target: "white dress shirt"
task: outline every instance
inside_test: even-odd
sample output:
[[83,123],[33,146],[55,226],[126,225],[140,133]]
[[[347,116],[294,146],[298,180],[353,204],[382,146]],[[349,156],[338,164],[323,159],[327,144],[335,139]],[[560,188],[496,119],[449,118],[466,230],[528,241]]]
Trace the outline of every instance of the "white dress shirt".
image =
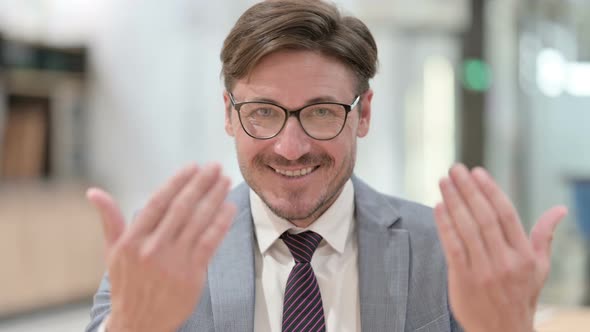
[[[254,192],[250,190],[251,209],[254,223],[258,250],[255,250],[256,291],[254,332],[281,332],[283,303],[285,287],[289,274],[294,265],[294,260],[286,244],[278,237],[287,230],[294,233],[310,230],[322,236],[322,240],[313,256],[311,264],[318,280],[325,316],[326,332],[360,332],[360,307],[358,287],[358,246],[354,218],[354,191],[352,183],[349,179],[338,198],[324,214],[306,229],[298,228],[286,220],[275,215]],[[98,332],[105,332],[106,318],[100,325]]]
[[250,194],[251,207],[258,247],[255,251],[256,291],[254,332],[281,332],[283,304],[285,287],[290,272],[294,265],[294,260],[287,246],[279,237],[285,230],[294,233],[310,230],[321,235],[323,239],[314,253],[311,264],[318,280],[325,316],[326,332],[360,332],[360,307],[358,287],[358,246],[354,218],[354,188],[349,179],[340,195],[330,208],[318,219],[306,229],[298,228],[286,220],[275,215],[251,189]]

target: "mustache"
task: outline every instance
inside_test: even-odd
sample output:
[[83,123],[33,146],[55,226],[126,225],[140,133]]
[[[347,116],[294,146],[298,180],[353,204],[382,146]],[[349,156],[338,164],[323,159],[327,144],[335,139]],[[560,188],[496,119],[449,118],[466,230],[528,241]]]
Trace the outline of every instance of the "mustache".
[[254,164],[262,166],[269,164],[276,166],[289,167],[304,167],[320,165],[328,165],[333,163],[333,159],[329,155],[323,154],[306,154],[295,160],[289,160],[285,158],[278,155],[269,156],[267,155],[258,155],[253,159]]

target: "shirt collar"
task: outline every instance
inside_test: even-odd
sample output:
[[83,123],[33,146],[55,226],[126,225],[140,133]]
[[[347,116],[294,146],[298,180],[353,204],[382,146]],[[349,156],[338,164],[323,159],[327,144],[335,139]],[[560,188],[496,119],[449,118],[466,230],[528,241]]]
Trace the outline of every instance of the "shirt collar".
[[310,230],[322,236],[331,247],[339,253],[343,253],[346,243],[350,238],[352,233],[354,205],[354,189],[351,180],[348,180],[339,196],[333,204],[314,222],[306,229],[300,228],[292,224],[287,220],[280,217],[273,213],[257,194],[251,188],[249,194],[250,198],[252,215],[259,249],[263,256],[269,248],[279,239],[280,235],[287,231],[298,233],[303,231]]

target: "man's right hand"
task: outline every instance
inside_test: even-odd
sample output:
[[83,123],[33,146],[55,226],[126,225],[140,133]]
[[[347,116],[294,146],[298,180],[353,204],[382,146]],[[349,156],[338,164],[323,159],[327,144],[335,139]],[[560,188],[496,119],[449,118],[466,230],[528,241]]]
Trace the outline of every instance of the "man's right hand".
[[87,197],[100,213],[106,244],[106,261],[111,287],[111,312],[106,329],[110,332],[127,332],[174,331],[180,327],[193,311],[200,297],[205,280],[208,263],[229,228],[236,211],[235,206],[225,201],[230,185],[229,179],[221,175],[221,166],[209,165],[200,170],[197,166],[185,167],[154,195],[132,224],[126,227],[121,211],[109,194],[99,189],[93,188],[88,190]]

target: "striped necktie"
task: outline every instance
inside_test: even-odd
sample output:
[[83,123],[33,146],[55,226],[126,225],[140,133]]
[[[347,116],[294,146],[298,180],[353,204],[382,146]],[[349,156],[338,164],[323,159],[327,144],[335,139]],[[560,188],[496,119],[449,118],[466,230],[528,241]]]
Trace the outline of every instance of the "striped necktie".
[[325,319],[320,291],[316,277],[310,262],[314,252],[322,239],[320,235],[310,231],[306,231],[298,234],[289,234],[287,231],[280,236],[289,249],[295,261],[295,265],[289,275],[286,286],[283,310],[282,331],[287,332],[305,331],[306,332],[325,332]]

